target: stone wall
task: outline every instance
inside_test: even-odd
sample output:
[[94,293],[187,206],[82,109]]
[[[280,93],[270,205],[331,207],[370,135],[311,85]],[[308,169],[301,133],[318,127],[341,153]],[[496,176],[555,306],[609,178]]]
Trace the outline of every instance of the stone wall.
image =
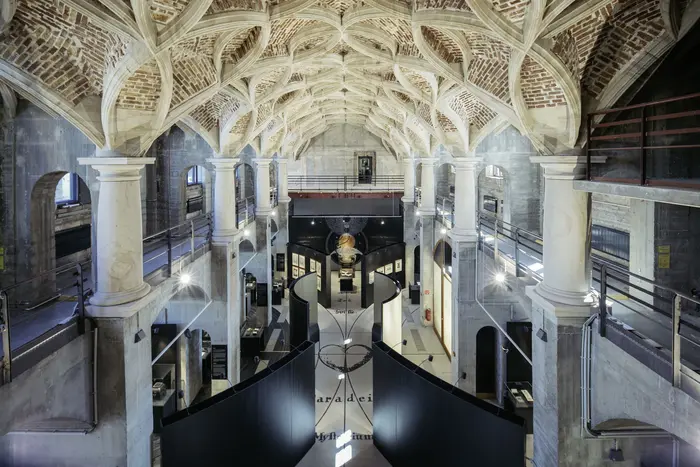
[[335,126],[314,139],[299,160],[289,162],[288,171],[289,176],[300,175],[312,176],[323,175],[355,175],[357,171],[356,151],[376,151],[376,168],[373,174],[378,176],[391,175],[402,175],[402,165],[383,146],[379,139],[364,129],[353,125],[344,124]]
[[[505,177],[504,198],[505,204],[503,213],[509,213],[511,224],[533,232],[541,232],[541,209],[542,203],[541,188],[542,184],[539,165],[530,162],[530,157],[539,155],[528,139],[522,135],[513,127],[509,127],[498,133],[487,136],[475,150],[475,156],[482,159],[482,169],[489,165],[496,165],[503,168]],[[487,183],[478,187],[485,192],[489,190]],[[480,176],[479,180],[485,183],[486,179]]]

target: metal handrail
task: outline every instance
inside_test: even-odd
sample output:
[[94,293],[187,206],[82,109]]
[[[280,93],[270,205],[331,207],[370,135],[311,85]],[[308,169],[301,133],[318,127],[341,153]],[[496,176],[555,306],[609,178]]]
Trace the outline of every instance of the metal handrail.
[[[700,343],[681,334],[681,325],[700,333],[700,326],[684,317],[681,304],[683,300],[700,307],[700,300],[690,296],[671,287],[658,284],[643,276],[633,273],[621,266],[595,255],[591,255],[591,262],[593,266],[593,272],[598,272],[598,279],[593,275],[592,280],[599,284],[600,292],[591,287],[591,293],[593,297],[597,297],[599,328],[600,335],[604,337],[606,333],[606,326],[609,313],[607,303],[609,299],[617,302],[633,311],[638,312],[608,294],[608,288],[625,296],[630,300],[652,311],[671,319],[672,345],[671,349],[673,373],[672,382],[675,387],[680,387],[682,370],[681,359],[681,343],[683,339],[700,348]],[[542,276],[535,273],[520,262],[519,253],[519,247],[523,246],[542,255],[542,250],[536,250],[523,244],[521,240],[521,235],[529,235],[542,245],[542,237],[535,233],[515,227],[492,216],[488,216],[478,212],[480,234],[482,226],[492,228],[484,221],[489,220],[493,221],[494,237],[494,259],[498,256],[498,236],[505,236],[514,241],[516,278],[521,270],[527,270],[534,279],[542,280]],[[515,233],[514,237],[505,234],[497,228],[499,224],[505,224]],[[651,297],[651,303],[630,293],[630,289],[638,290],[642,296]],[[654,299],[670,306],[670,312],[654,303]],[[668,298],[656,293],[656,288],[670,294],[673,298]],[[651,290],[637,283],[645,283]]]
[[362,182],[360,175],[317,175],[313,176],[297,175],[291,175],[288,179],[288,191],[294,192],[315,191],[348,192],[351,188],[357,189],[361,188],[392,191],[399,191],[403,190],[403,183],[404,179],[402,175],[374,175]]
[[[651,107],[676,102],[695,100],[700,99],[700,93],[695,93],[682,96],[627,106],[600,110],[590,113],[587,117],[586,144],[586,179],[590,181],[604,181],[620,183],[635,183],[641,185],[697,187],[697,183],[691,182],[667,181],[649,178],[647,171],[647,158],[649,150],[666,149],[685,149],[700,148],[700,144],[696,143],[686,144],[650,144],[649,137],[700,134],[700,127],[685,126],[668,129],[664,126],[661,130],[648,129],[648,124],[654,122],[666,122],[677,119],[700,116],[700,103],[695,109],[658,115],[648,115]],[[638,161],[640,174],[638,178],[622,177],[597,177],[592,174],[592,153],[607,151],[639,151]],[[634,130],[617,133],[592,136],[595,129],[620,127],[624,125],[638,125],[638,130]],[[640,110],[641,116],[630,118],[623,116],[623,120],[599,121],[604,117],[617,112],[625,112],[632,110]],[[638,144],[632,143],[621,146],[605,145],[598,147],[592,147],[594,142],[611,142],[624,139],[636,139]]]
[[2,360],[2,384],[6,384],[12,381],[12,365],[13,355],[11,343],[11,334],[12,316],[9,310],[9,291],[30,284],[47,275],[56,275],[74,270],[73,275],[77,278],[71,287],[76,287],[77,307],[77,324],[78,334],[82,335],[85,330],[84,324],[85,312],[85,295],[84,284],[85,280],[83,266],[79,261],[71,264],[45,271],[35,277],[12,285],[0,290],[0,334],[2,337],[3,353]]

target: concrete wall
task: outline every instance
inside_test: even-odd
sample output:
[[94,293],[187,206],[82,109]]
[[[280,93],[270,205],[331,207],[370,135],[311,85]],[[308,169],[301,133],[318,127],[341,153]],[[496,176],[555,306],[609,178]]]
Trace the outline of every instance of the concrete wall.
[[402,166],[383,146],[380,140],[363,128],[352,125],[344,124],[334,126],[314,139],[307,149],[301,156],[299,160],[289,162],[288,169],[288,175],[305,175],[309,176],[324,175],[353,175],[357,173],[355,151],[376,151],[375,159],[376,165],[375,175],[402,175]]

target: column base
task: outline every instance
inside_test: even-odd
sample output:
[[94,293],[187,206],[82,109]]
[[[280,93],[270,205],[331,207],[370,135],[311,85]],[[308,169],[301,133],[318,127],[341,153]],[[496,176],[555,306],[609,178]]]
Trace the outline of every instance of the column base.
[[526,291],[526,295],[532,300],[533,304],[540,307],[551,316],[556,319],[576,319],[585,318],[591,315],[592,311],[592,304],[584,302],[587,295],[572,293],[567,293],[563,294],[558,291],[553,291],[541,283],[536,286],[527,287]]
[[407,197],[405,196],[401,198],[402,203],[413,204],[415,201],[414,197]]
[[418,213],[422,216],[426,217],[429,216],[435,216],[436,209],[435,206],[430,207],[420,206],[418,209]]
[[478,232],[474,229],[457,229],[455,228],[448,232],[448,237],[452,239],[455,242],[478,242]]
[[235,236],[239,234],[239,229],[229,229],[225,230],[214,231],[212,234],[212,242],[221,243],[229,243],[234,241]]
[[149,284],[144,282],[141,286],[133,290],[122,292],[97,292],[89,299],[90,305],[102,307],[121,305],[141,299],[149,293],[151,288]]
[[263,207],[261,208],[256,208],[255,212],[256,216],[263,216],[265,217],[270,215],[273,209],[272,207]]
[[288,197],[282,197],[278,198],[278,203],[287,203],[291,202],[292,198],[287,196]]

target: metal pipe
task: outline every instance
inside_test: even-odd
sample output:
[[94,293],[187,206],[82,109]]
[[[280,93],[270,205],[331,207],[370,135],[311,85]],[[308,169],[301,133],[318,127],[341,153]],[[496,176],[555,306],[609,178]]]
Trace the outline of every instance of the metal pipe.
[[98,422],[98,353],[98,328],[94,326],[93,331],[93,386],[92,390],[93,402],[93,416],[92,425],[93,429],[97,426]]
[[595,430],[591,425],[591,386],[590,382],[591,366],[592,332],[593,334],[592,325],[599,315],[591,315],[582,326],[581,371],[581,415],[582,429],[585,434],[592,438],[649,438],[670,437],[671,435],[667,432],[654,427],[646,428],[643,427],[619,430]]
[[6,291],[0,291],[0,300],[2,300],[2,313],[0,325],[2,327],[3,349],[3,384],[11,383],[12,379],[11,369],[12,361],[11,343],[10,332],[10,315],[8,309],[8,296]]

